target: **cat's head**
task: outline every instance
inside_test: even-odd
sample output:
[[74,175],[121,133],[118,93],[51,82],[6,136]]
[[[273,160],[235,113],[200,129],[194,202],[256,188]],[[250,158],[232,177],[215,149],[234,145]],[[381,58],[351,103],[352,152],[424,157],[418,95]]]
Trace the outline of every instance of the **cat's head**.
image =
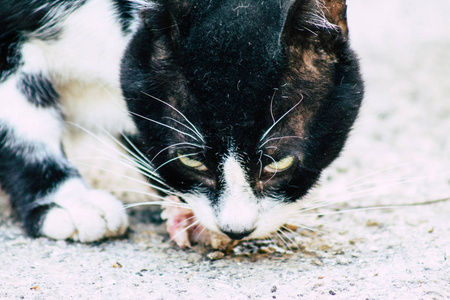
[[142,12],[143,23],[130,44],[123,61],[122,72],[122,87],[131,113],[139,131],[137,141],[140,151],[146,155],[163,181],[177,191],[192,208],[197,219],[210,230],[222,232],[235,239],[263,237],[276,230],[301,206],[302,198],[317,181],[322,170],[338,157],[357,114],[364,93],[356,57],[349,48],[345,11],[345,0],[253,1],[249,0],[205,1],[169,0]]

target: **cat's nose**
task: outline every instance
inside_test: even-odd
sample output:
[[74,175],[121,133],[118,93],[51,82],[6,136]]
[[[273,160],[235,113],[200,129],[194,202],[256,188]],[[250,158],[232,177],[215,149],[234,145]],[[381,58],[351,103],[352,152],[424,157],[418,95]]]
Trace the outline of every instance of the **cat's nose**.
[[252,230],[240,231],[232,231],[222,230],[223,233],[227,235],[230,239],[236,240],[240,240],[250,235],[255,229],[250,229]]

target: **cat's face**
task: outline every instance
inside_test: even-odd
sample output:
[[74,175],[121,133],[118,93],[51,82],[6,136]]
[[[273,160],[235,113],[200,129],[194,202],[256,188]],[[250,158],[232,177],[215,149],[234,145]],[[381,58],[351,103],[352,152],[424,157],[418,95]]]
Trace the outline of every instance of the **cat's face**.
[[139,131],[138,147],[150,160],[159,176],[191,206],[197,219],[210,230],[223,232],[234,239],[263,237],[276,230],[301,206],[301,199],[317,181],[322,170],[338,156],[355,119],[362,99],[363,89],[355,56],[348,47],[345,18],[345,0],[327,1],[327,19],[337,25],[328,23],[316,1],[248,1],[170,1],[143,13],[144,26],[139,30],[129,47],[122,67],[122,85],[129,108]]

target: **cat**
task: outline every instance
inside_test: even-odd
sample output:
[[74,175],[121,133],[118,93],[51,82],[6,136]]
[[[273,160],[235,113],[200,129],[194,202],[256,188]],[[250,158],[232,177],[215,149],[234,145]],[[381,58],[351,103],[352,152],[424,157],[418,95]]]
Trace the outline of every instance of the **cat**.
[[302,205],[302,199],[317,182],[321,173],[341,152],[361,105],[364,89],[357,58],[349,45],[345,0],[277,0],[263,1],[241,0],[171,0],[150,2],[131,0],[13,1],[3,0],[0,8],[0,186],[7,192],[29,235],[88,242],[123,234],[129,224],[121,202],[107,192],[92,189],[84,182],[76,168],[67,160],[61,141],[68,122],[94,133],[105,130],[116,136],[125,133],[140,167],[144,169],[153,185],[164,195],[176,196],[190,208],[201,226],[235,240],[265,237],[283,225]]

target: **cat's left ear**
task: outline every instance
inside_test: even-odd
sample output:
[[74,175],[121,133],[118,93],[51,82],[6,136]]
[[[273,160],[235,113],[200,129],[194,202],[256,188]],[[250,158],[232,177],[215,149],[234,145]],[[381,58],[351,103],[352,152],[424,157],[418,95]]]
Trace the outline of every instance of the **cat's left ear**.
[[324,14],[326,18],[330,23],[335,25],[339,27],[344,35],[346,36],[348,35],[347,16],[347,9],[346,0],[324,0]]

